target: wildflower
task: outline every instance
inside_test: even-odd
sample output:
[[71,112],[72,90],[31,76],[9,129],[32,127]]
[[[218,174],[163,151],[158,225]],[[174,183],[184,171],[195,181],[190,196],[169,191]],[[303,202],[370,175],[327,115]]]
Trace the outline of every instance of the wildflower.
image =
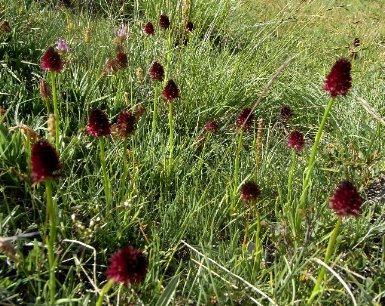
[[252,127],[254,120],[254,116],[251,108],[246,108],[241,111],[236,120],[236,125],[238,130],[244,130],[244,131],[249,129]]
[[163,14],[163,15],[160,16],[159,22],[159,26],[163,29],[168,29],[170,25],[170,21],[168,16]]
[[116,62],[119,67],[119,68],[123,69],[127,67],[128,61],[127,54],[124,52],[121,51],[117,53],[116,58]]
[[342,181],[336,189],[333,195],[330,199],[331,205],[330,203],[329,208],[333,209],[338,216],[347,216],[351,215],[354,216],[358,216],[361,212],[360,208],[363,202],[362,198],[356,189],[351,182],[347,181]]
[[83,39],[86,44],[89,44],[91,41],[92,37],[92,33],[90,28],[88,28],[84,31],[83,35]]
[[88,123],[86,129],[87,132],[90,136],[97,137],[110,135],[111,131],[111,129],[110,124],[106,115],[102,110],[98,109],[94,109],[90,114]]
[[194,28],[193,24],[190,20],[189,23],[188,21],[185,27],[186,32],[192,32]]
[[105,61],[107,62],[104,64],[102,73],[103,75],[107,74],[109,75],[114,73],[118,70],[119,66],[119,65],[116,58],[115,59],[109,58]]
[[56,43],[56,48],[59,53],[63,54],[69,52],[69,47],[66,41],[62,39],[59,39]]
[[218,130],[218,126],[217,122],[213,120],[210,120],[206,122],[204,126],[205,130],[210,133],[215,134]]
[[48,179],[57,177],[56,172],[62,168],[62,165],[59,161],[59,157],[57,152],[51,144],[45,140],[40,140],[34,144],[33,144],[31,152],[31,173],[32,179],[34,183],[38,183]]
[[171,102],[175,99],[179,97],[179,90],[177,86],[173,80],[169,80],[166,85],[162,92],[163,96],[167,99],[167,102]]
[[289,106],[285,105],[283,105],[280,110],[280,117],[282,121],[287,121],[293,116],[293,112],[291,108]]
[[118,29],[116,32],[116,36],[123,41],[125,40],[127,36],[127,32],[128,28],[127,26],[122,24]]
[[63,68],[63,63],[59,54],[53,47],[49,47],[45,52],[42,57],[41,62],[41,68],[44,70],[49,71],[60,72]]
[[48,101],[52,96],[51,90],[49,85],[44,79],[40,79],[39,82],[39,88],[40,94],[43,100]]
[[289,135],[288,142],[288,146],[294,149],[299,152],[300,151],[303,149],[305,143],[304,139],[303,134],[296,130]]
[[351,64],[346,58],[342,58],[336,61],[326,79],[324,84],[323,89],[327,91],[333,98],[339,95],[345,96],[351,87],[351,77],[350,73],[351,69]]
[[164,77],[164,70],[163,66],[159,63],[158,62],[154,62],[151,66],[149,71],[151,79],[154,81],[163,81]]
[[117,131],[121,137],[126,138],[134,132],[135,128],[136,119],[135,117],[131,112],[127,111],[122,111],[118,116],[116,127]]
[[251,181],[247,181],[240,187],[241,199],[244,201],[250,203],[255,202],[258,197],[259,197],[261,193],[259,188],[257,184],[255,182]]
[[150,35],[154,35],[154,33],[155,33],[153,24],[150,22],[148,22],[144,27],[144,29],[143,29],[146,34]]
[[122,249],[111,256],[110,260],[110,264],[107,271],[107,278],[111,279],[115,282],[120,282],[126,285],[133,283],[139,283],[143,281],[147,272],[147,268],[148,264],[147,259],[141,251],[129,246]]

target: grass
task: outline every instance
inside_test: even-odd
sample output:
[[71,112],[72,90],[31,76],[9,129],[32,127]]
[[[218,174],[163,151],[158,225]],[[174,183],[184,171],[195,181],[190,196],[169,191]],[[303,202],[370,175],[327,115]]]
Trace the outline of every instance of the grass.
[[[359,104],[359,97],[364,98],[379,115],[383,117],[385,27],[379,22],[385,7],[382,1],[351,1],[347,6],[335,1],[276,1],[272,4],[259,0],[235,1],[192,1],[188,18],[194,22],[194,31],[189,34],[187,46],[183,46],[180,28],[184,1],[136,1],[123,7],[94,2],[80,11],[36,2],[0,0],[0,19],[9,21],[11,33],[0,33],[0,105],[3,110],[0,115],[0,237],[8,237],[18,257],[14,261],[3,241],[0,257],[0,303],[7,305],[43,305],[49,302],[49,264],[44,238],[46,217],[44,183],[33,187],[30,177],[30,155],[28,143],[17,125],[26,124],[42,138],[48,138],[46,106],[39,95],[39,77],[49,78],[40,68],[41,54],[61,37],[70,45],[64,72],[57,75],[61,138],[59,150],[63,176],[53,182],[53,197],[58,207],[57,239],[55,247],[56,269],[56,304],[75,305],[95,304],[100,290],[107,281],[105,273],[110,255],[128,245],[144,250],[150,264],[144,282],[131,288],[116,284],[105,296],[111,304],[178,305],[250,305],[254,304],[305,305],[313,289],[337,217],[327,207],[336,185],[345,178],[352,181],[365,200],[360,218],[345,218],[336,241],[337,248],[327,265],[322,295],[316,297],[314,305],[382,305],[385,300],[385,238],[384,199],[367,197],[370,183],[384,173],[383,126]],[[285,206],[292,153],[287,145],[287,132],[296,129],[305,134],[306,148],[297,156],[290,194],[295,204],[301,199],[303,175],[328,97],[322,89],[323,82],[336,58],[349,56],[351,42],[357,36],[362,42],[352,70],[353,85],[347,97],[336,99],[322,136],[305,209],[301,212],[304,240],[294,240],[290,226],[290,207]],[[113,123],[121,109],[133,109],[140,103],[147,108],[135,132],[127,141],[127,165],[124,161],[123,141],[116,137],[104,139],[107,166],[112,194],[111,209],[107,207],[97,140],[86,135],[85,128],[90,110],[101,107]],[[264,123],[260,162],[256,170],[257,123],[252,131],[244,132],[239,164],[238,186],[256,174],[262,193],[254,207],[249,207],[234,194],[234,160],[238,146],[235,120],[244,107],[255,107],[254,115]],[[180,97],[173,102],[173,158],[171,171],[169,165],[169,141],[168,106],[162,97],[158,101],[157,131],[152,132],[153,83],[147,73],[153,60],[168,67],[166,73],[180,88]],[[130,33],[123,46],[128,56],[128,67],[112,75],[100,77],[106,59],[115,55],[114,31],[123,23],[129,23]],[[261,263],[256,265],[253,250],[259,221],[253,218],[250,223],[248,248],[242,246],[249,209],[256,209],[260,219]],[[165,33],[158,29],[157,20],[162,12],[171,18],[171,51]],[[204,123],[213,118],[219,123],[219,131],[207,138],[203,149]],[[290,105],[295,114],[287,126],[279,120],[281,105]],[[141,32],[146,21],[154,22],[156,35],[149,38]],[[86,29],[91,31],[90,43],[83,41]],[[237,214],[230,214],[230,207],[236,201]],[[136,72],[140,66],[142,77]]]

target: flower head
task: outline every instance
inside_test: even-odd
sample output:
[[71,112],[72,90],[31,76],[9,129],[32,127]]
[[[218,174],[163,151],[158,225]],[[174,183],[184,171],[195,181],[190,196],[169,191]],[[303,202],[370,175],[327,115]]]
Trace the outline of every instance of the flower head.
[[126,285],[130,284],[139,283],[143,281],[147,272],[147,268],[148,264],[147,259],[141,251],[129,246],[122,249],[111,256],[110,260],[110,264],[107,271],[107,278],[111,279],[115,282],[120,282]]
[[254,122],[254,116],[251,108],[246,108],[241,111],[236,120],[236,126],[238,130],[245,130],[243,131],[249,130],[252,126]]
[[116,127],[118,133],[124,138],[126,138],[133,133],[135,129],[136,119],[134,115],[131,112],[127,111],[122,111],[118,116]]
[[175,99],[179,97],[179,90],[177,86],[173,80],[169,80],[166,85],[162,92],[163,96],[167,99],[167,102],[171,102]]
[[63,63],[59,54],[53,47],[49,47],[45,52],[42,57],[41,62],[41,68],[44,70],[48,71],[61,72],[63,68]]
[[119,68],[123,69],[127,67],[128,63],[128,58],[126,53],[122,51],[119,51],[116,56],[116,62],[119,67]]
[[8,21],[6,20],[5,20],[1,22],[0,25],[0,30],[3,32],[7,33],[11,32],[11,29]]
[[330,203],[329,208],[333,209],[338,216],[347,216],[351,215],[354,216],[358,216],[361,212],[360,208],[363,202],[363,200],[357,190],[350,181],[342,181],[339,185],[334,192],[333,196],[330,199],[331,205]]
[[280,110],[280,117],[282,121],[287,121],[293,116],[293,112],[291,108],[289,106],[285,105],[283,105]]
[[168,16],[163,14],[163,15],[160,16],[159,22],[159,26],[163,29],[168,29],[170,25],[170,21]]
[[56,48],[58,52],[63,54],[69,52],[69,47],[66,41],[62,39],[59,39],[56,43]]
[[127,32],[128,28],[126,25],[122,24],[117,30],[116,32],[116,36],[122,40],[125,40],[127,36]]
[[163,81],[164,77],[164,70],[163,66],[159,63],[158,62],[154,62],[151,66],[149,71],[151,79],[154,81]]
[[296,130],[289,135],[288,142],[288,146],[294,149],[299,152],[300,151],[303,149],[305,143],[304,139],[303,134]]
[[247,202],[251,203],[256,201],[256,200],[260,195],[261,194],[260,190],[258,186],[255,182],[251,181],[246,181],[240,188],[241,199],[246,202]]
[[150,22],[148,22],[144,27],[143,31],[147,34],[150,35],[154,35],[155,33],[154,27],[152,23]]
[[185,27],[186,32],[192,32],[194,28],[194,26],[192,22],[191,21],[187,22],[187,23]]
[[218,126],[217,122],[213,120],[210,120],[206,122],[204,126],[205,130],[210,133],[215,134],[218,130],[219,127]]
[[326,91],[333,97],[337,97],[339,95],[345,96],[348,92],[352,85],[351,82],[351,77],[350,73],[351,69],[351,63],[346,58],[341,58],[336,61],[326,79],[323,88]]
[[110,135],[111,131],[111,129],[109,121],[106,115],[102,110],[98,109],[93,109],[95,110],[92,110],[89,116],[89,120],[86,129],[87,132],[90,136],[97,137]]
[[54,178],[58,176],[56,172],[62,168],[62,164],[59,161],[59,157],[57,152],[53,146],[49,142],[45,140],[39,140],[32,146],[31,153],[31,173],[32,179],[34,183],[38,183],[50,178]]

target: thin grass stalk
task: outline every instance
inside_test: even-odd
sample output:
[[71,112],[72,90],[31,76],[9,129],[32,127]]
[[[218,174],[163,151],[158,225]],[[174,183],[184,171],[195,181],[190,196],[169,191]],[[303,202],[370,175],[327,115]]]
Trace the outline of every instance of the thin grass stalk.
[[292,200],[292,191],[293,179],[296,166],[296,157],[297,155],[295,149],[293,149],[292,152],[292,157],[291,164],[289,172],[288,182],[287,189],[287,205],[291,206],[290,205]]
[[245,231],[243,241],[243,246],[246,246],[248,238],[250,222],[252,214],[252,209],[250,206],[249,209],[246,222],[245,227]]
[[[124,190],[124,185],[127,180],[128,172],[128,168],[127,151],[127,147],[128,143],[127,138],[124,138],[124,140],[122,146],[122,152],[123,170],[123,175],[121,180],[120,189],[123,190]],[[122,200],[123,201],[126,194],[124,193]]]
[[255,271],[259,270],[260,266],[262,251],[262,246],[260,237],[261,225],[260,219],[260,215],[256,206],[255,204],[255,212],[256,228],[257,226],[255,233],[255,242],[254,259],[254,263],[253,270]]
[[[104,141],[103,137],[98,137],[99,143],[100,159],[103,175],[104,191],[106,199],[107,206],[110,206],[111,204],[110,184],[109,178],[106,167],[106,159],[105,154]],[[108,211],[109,209],[111,207],[108,207]]]
[[204,139],[203,143],[203,147],[201,152],[200,155],[198,164],[197,173],[201,173],[200,172],[203,166],[204,161],[204,157],[206,150],[206,145],[210,138],[211,134],[212,133],[207,133],[206,139]]
[[256,182],[258,179],[258,174],[261,158],[262,151],[263,131],[263,120],[261,117],[258,122],[257,136],[256,140],[255,151],[256,157],[255,155],[255,159],[254,178]]
[[55,145],[56,149],[59,149],[59,122],[60,122],[58,106],[57,100],[56,81],[56,74],[53,70],[49,72],[51,81],[52,99],[54,111],[55,121]]
[[[334,252],[335,249],[336,239],[338,235],[340,227],[342,223],[342,218],[339,217],[335,226],[330,236],[328,245],[324,260],[325,265],[326,263],[327,265],[329,261]],[[318,294],[319,293],[319,289],[323,281],[325,273],[326,272],[325,267],[322,266],[319,272],[315,285],[311,294],[308,300],[307,305],[312,305],[313,302],[315,298]]]
[[169,104],[169,115],[168,113],[169,121],[169,127],[170,131],[169,140],[169,161],[168,166],[169,174],[171,173],[173,165],[173,158],[174,142],[174,138],[173,119],[173,104],[171,101]]
[[157,125],[157,105],[159,90],[159,85],[157,81],[156,81],[154,85],[154,101],[153,110],[152,127],[152,133],[155,133]]
[[296,213],[296,221],[295,219],[296,227],[296,232],[299,236],[300,230],[300,210],[304,208],[311,175],[315,164],[315,160],[320,141],[327,119],[331,109],[335,100],[334,98],[330,98],[325,110],[321,123],[319,127],[311,153],[309,160],[308,165],[305,171],[305,177],[303,181],[302,193],[300,199],[299,205],[297,206]]
[[55,276],[55,267],[54,245],[56,238],[56,211],[53,200],[52,193],[52,183],[50,179],[45,181],[46,193],[46,200],[47,204],[46,213],[48,217],[49,223],[49,234],[47,238],[46,237],[47,243],[48,254],[49,270],[49,286],[50,306],[55,304],[56,281]]
[[236,195],[238,187],[238,180],[240,164],[240,157],[242,149],[243,141],[243,129],[240,129],[238,135],[236,152],[234,166],[234,175],[233,179],[234,185],[234,196]]

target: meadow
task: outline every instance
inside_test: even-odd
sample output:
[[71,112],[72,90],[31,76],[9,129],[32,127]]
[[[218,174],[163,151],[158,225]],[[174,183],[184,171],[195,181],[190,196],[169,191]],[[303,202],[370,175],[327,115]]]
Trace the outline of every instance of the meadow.
[[0,0],[0,305],[381,305],[385,305],[385,161],[383,136],[385,121],[385,4],[382,0],[320,1],[208,0],[105,1],[63,0]]

